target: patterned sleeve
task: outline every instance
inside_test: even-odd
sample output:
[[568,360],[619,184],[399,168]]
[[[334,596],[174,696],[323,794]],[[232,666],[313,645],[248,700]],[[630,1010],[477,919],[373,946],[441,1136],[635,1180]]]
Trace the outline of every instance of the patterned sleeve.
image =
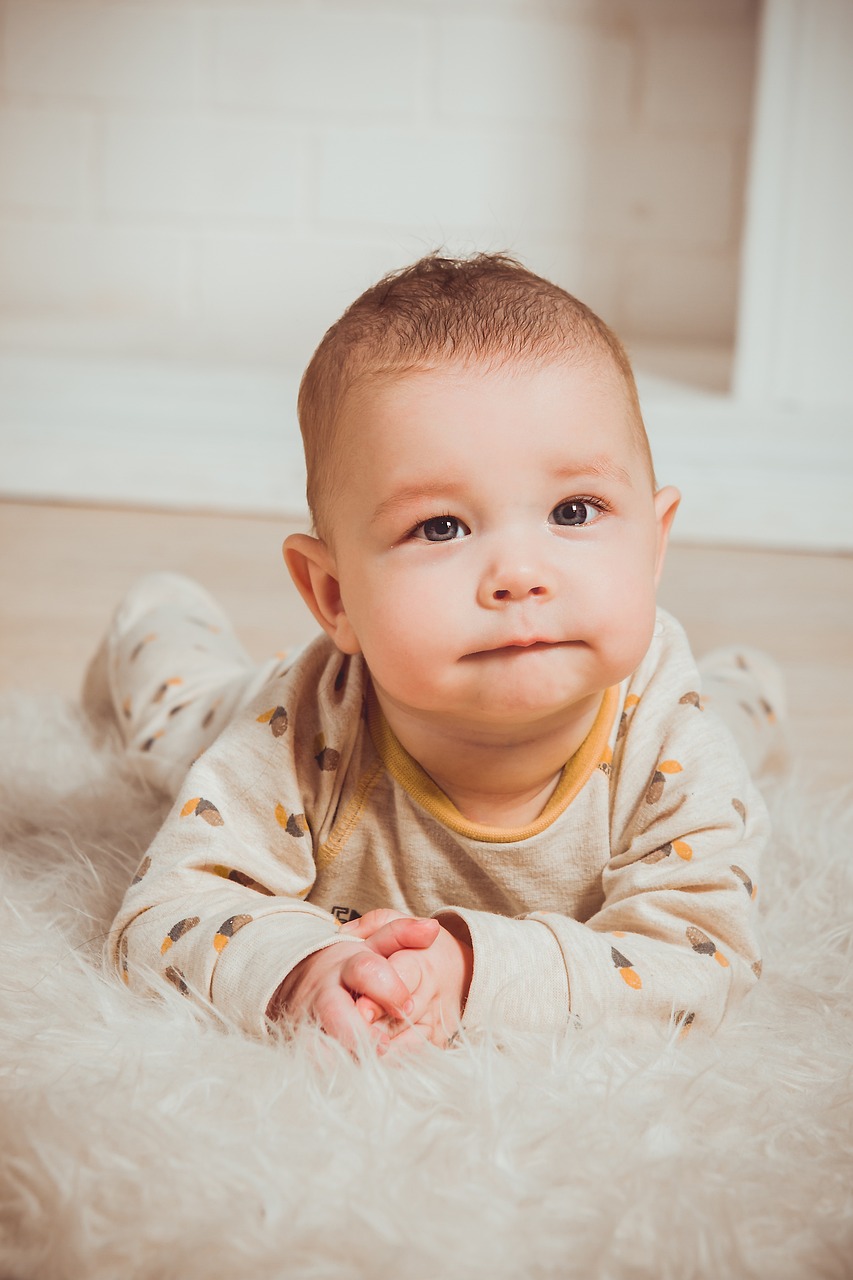
[[[712,1032],[755,982],[762,971],[757,939],[756,904],[759,857],[770,833],[767,812],[725,724],[701,705],[697,674],[685,642],[667,665],[665,677],[632,683],[611,765],[611,857],[602,874],[602,903],[585,922],[550,912],[534,912],[520,920],[497,922],[502,941],[472,913],[463,912],[475,941],[475,979],[465,1021],[478,1020],[502,995],[487,979],[488,957],[499,947],[513,962],[504,961],[506,993],[512,991],[513,1020],[518,1025],[565,1025],[567,1015],[586,1025],[612,1017],[701,1026]],[[477,990],[478,934],[481,984]]]
[[112,927],[107,956],[130,987],[148,993],[162,990],[164,981],[249,1034],[263,1033],[268,1004],[284,977],[300,960],[331,943],[355,941],[340,934],[333,916],[305,901],[315,879],[314,844],[327,813],[333,810],[361,711],[361,679],[347,679],[342,661],[318,646],[310,649],[289,673],[265,687],[257,701],[239,715],[189,771],[176,802],[138,870]]

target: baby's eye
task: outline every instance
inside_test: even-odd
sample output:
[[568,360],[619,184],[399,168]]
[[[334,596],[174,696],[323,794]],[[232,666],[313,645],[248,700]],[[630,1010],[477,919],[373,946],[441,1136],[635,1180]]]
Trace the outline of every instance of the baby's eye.
[[567,527],[577,527],[591,524],[600,517],[604,510],[603,505],[592,499],[580,498],[574,498],[561,503],[553,510],[549,518],[556,525]]
[[419,524],[413,532],[413,537],[432,542],[448,542],[466,536],[470,531],[462,521],[452,516],[442,516],[431,518]]

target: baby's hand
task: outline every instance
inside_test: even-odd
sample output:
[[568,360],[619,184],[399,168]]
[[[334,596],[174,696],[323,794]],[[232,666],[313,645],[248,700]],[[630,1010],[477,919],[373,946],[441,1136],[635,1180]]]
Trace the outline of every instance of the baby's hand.
[[[414,921],[391,912],[376,911],[345,927],[348,932],[364,937],[373,949],[389,957],[390,963],[411,993],[415,1006],[404,1022],[393,1014],[389,1017],[367,996],[357,1000],[357,1007],[368,1022],[386,1024],[392,1037],[390,1048],[396,1051],[417,1047],[427,1041],[444,1048],[460,1026],[462,1009],[469,988],[473,966],[473,954],[467,935],[458,937],[434,920]],[[416,949],[402,939],[405,935],[404,922],[407,926],[418,924],[432,932],[432,940],[427,946],[420,942]]]
[[[414,1012],[414,1004],[402,978],[389,963],[380,937],[380,946],[354,946],[333,943],[297,964],[278,989],[268,1008],[268,1015],[273,1021],[285,1011],[295,1018],[312,1018],[329,1034],[353,1051],[363,1042],[368,1022],[355,1007],[359,998],[369,999],[383,1017],[406,1018]],[[403,917],[393,932],[385,936],[385,947],[395,951],[402,947],[428,945],[435,931],[430,927],[425,931],[421,922]],[[379,1048],[387,1046],[390,1037],[384,1026],[377,1026],[373,1034]]]

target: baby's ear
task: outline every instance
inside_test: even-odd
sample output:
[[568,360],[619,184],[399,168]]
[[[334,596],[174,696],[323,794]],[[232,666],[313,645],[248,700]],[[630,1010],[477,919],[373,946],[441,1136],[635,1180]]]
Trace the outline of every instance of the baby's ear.
[[671,485],[658,490],[654,497],[654,502],[657,530],[657,542],[655,566],[655,585],[659,583],[664,564],[670,530],[681,499],[681,493]]
[[292,534],[283,543],[284,558],[294,583],[317,621],[343,653],[354,654],[360,652],[360,646],[347,616],[343,603],[334,559],[327,545],[320,539],[304,534]]

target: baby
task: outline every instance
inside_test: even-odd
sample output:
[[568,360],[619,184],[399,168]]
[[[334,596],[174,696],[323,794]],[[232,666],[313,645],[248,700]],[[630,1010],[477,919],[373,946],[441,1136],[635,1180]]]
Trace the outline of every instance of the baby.
[[[581,302],[502,255],[459,261],[430,256],[368,289],[326,334],[303,377],[299,403],[314,532],[286,539],[285,562],[323,633],[294,659],[252,667],[214,601],[195,584],[169,574],[146,578],[128,593],[87,679],[85,702],[114,715],[140,768],[176,800],[125,897],[110,935],[108,956],[133,989],[155,992],[165,981],[252,1035],[280,1020],[310,1018],[350,1048],[370,1039],[380,1052],[426,1041],[444,1047],[461,1028],[557,1029],[611,1019],[714,1030],[761,974],[755,921],[756,867],[768,834],[767,814],[729,729],[709,706],[683,631],[654,601],[679,492],[657,486],[630,364],[615,334]],[[718,663],[713,706],[729,712],[757,765],[773,734],[772,666],[725,654]]]

